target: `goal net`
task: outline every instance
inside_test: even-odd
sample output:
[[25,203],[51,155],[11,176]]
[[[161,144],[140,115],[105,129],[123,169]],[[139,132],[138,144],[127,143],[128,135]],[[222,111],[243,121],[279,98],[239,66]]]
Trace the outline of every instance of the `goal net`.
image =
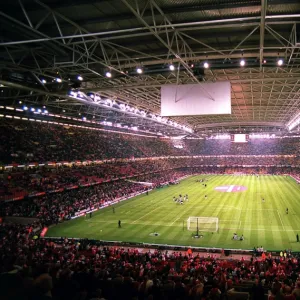
[[187,229],[190,230],[196,230],[197,228],[197,222],[199,231],[217,232],[219,227],[219,218],[215,217],[189,217],[187,220]]

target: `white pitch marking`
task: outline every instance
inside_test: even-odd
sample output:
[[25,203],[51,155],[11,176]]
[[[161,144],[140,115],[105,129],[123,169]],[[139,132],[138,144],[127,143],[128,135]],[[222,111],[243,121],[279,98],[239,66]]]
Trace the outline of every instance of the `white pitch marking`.
[[220,226],[227,224],[234,225],[232,226],[236,225],[238,226],[238,225],[240,221],[238,220],[225,220],[219,219],[219,225],[222,225]]
[[276,211],[276,209],[245,209],[246,213],[248,211]]
[[[164,223],[160,222],[154,223],[147,222],[143,222],[135,223],[137,221],[131,222],[127,222],[126,220],[121,222],[123,223],[121,224],[134,225],[132,224],[136,225],[151,226],[160,226],[171,227],[171,225],[169,224]],[[116,224],[116,222],[114,221],[107,221],[102,220],[104,221],[88,221],[86,222],[93,223],[99,223],[112,224]],[[179,224],[177,225],[172,225],[178,227],[179,227],[183,226]]]
[[295,232],[300,230],[300,229],[283,229],[285,230],[281,229],[264,229],[260,228],[256,229],[244,228],[243,231],[265,231],[280,232]]
[[179,217],[175,219],[170,225],[171,226],[181,217]]
[[162,208],[159,206],[158,206],[152,210],[138,219],[133,222],[133,224],[134,224],[141,219],[150,214],[154,211],[158,209],[158,208]]
[[232,192],[232,191],[235,186],[236,185],[230,185],[230,186],[227,190],[227,192]]
[[[259,228],[255,229],[251,228],[244,228],[243,231],[264,231],[283,232],[295,232],[300,231],[300,227],[299,229],[273,229]],[[122,223],[132,225],[132,224],[141,225],[158,226],[162,226],[171,227],[171,225],[163,223],[157,223],[153,224],[143,223],[145,222],[138,223],[122,221]],[[113,221],[115,222],[105,220],[101,221],[91,221],[87,220],[88,223],[99,223],[114,224],[117,222]],[[223,230],[237,230],[239,229],[237,225],[236,227],[230,227],[223,228],[221,227],[218,229]],[[178,227],[182,225],[174,225]],[[82,225],[78,225],[76,226],[80,226]]]
[[277,213],[281,222],[281,224],[284,230],[285,228],[283,222],[278,210],[277,209]]
[[226,190],[229,188],[227,187],[223,186],[225,187],[219,186],[221,187],[216,187],[215,190]]

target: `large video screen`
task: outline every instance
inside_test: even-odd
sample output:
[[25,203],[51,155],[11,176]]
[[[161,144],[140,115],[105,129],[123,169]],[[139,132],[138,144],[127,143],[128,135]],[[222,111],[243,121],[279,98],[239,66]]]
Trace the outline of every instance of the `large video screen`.
[[247,134],[232,134],[231,137],[231,141],[235,143],[247,143],[249,139],[249,135]]
[[231,85],[229,81],[224,82],[202,82],[199,84],[167,85],[163,85],[161,88],[161,116],[178,116],[201,115],[210,115],[231,114]]

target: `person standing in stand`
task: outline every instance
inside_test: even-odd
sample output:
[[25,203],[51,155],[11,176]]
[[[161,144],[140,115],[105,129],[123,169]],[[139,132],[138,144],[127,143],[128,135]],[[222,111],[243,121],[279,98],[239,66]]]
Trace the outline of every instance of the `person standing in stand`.
[[121,228],[121,220],[119,220],[118,223],[118,227]]

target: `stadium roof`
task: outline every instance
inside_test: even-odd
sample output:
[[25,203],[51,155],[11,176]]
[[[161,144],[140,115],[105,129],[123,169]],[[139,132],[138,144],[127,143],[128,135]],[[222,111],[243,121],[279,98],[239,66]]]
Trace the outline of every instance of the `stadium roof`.
[[[286,130],[288,123],[300,113],[300,48],[300,0],[249,0],[245,1],[231,0],[67,0],[11,0],[2,5],[0,16],[0,83],[2,87],[1,102],[11,106],[21,101],[34,105],[46,105],[49,110],[74,115],[82,114],[88,117],[94,115],[101,120],[109,115],[114,123],[121,117],[118,113],[109,113],[109,108],[98,106],[90,95],[97,95],[102,99],[110,99],[136,107],[148,114],[160,114],[160,86],[168,83],[179,84],[224,81],[231,81],[232,115],[173,117],[172,121],[192,127],[196,132],[244,130]],[[128,122],[141,127],[141,118],[130,115]],[[69,96],[70,88],[85,95],[82,99]],[[169,64],[180,66],[180,71],[169,71]],[[144,70],[142,74],[135,73],[138,66]],[[207,70],[202,66],[206,60],[210,66]],[[240,66],[240,59],[245,59],[245,67]],[[105,77],[107,71],[111,72],[112,78]],[[278,59],[283,59],[283,64],[279,66]],[[63,82],[57,82],[56,78],[60,78]]]

